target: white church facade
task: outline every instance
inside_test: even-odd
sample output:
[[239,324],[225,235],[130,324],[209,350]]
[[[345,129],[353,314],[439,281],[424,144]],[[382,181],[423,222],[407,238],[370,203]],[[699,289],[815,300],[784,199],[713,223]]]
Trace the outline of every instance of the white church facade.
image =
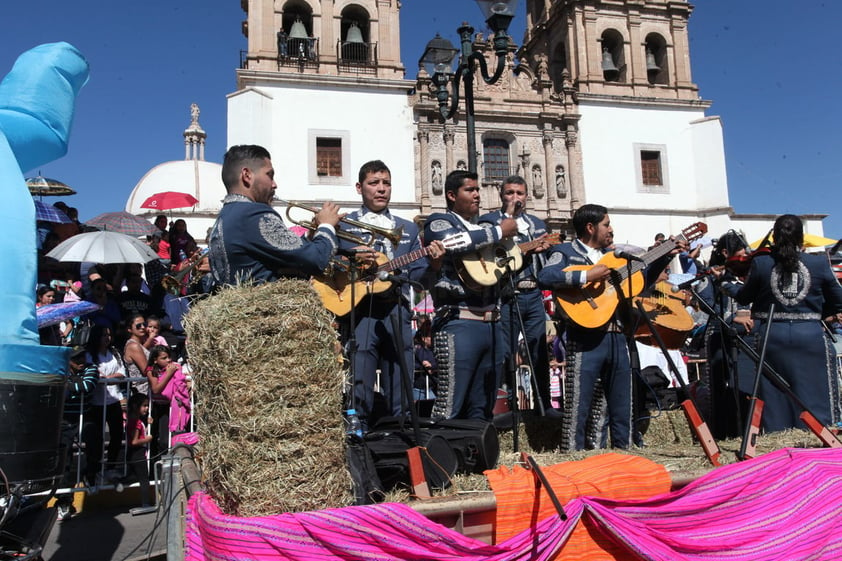
[[[545,219],[552,229],[571,232],[571,214],[585,202],[608,206],[618,241],[647,248],[656,232],[672,234],[697,221],[705,222],[714,238],[730,228],[742,229],[750,240],[764,236],[775,216],[735,214],[729,203],[722,125],[718,117],[707,115],[711,102],[700,98],[698,87],[692,81],[687,23],[694,8],[686,1],[638,0],[597,1],[526,0],[526,28],[521,47],[510,46],[501,81],[492,85],[475,81],[476,148],[484,211],[497,207],[500,181],[513,172],[525,177],[530,189],[529,211]],[[355,186],[358,167],[368,160],[381,159],[392,169],[392,212],[409,219],[446,208],[441,178],[469,161],[463,100],[454,120],[442,120],[431,75],[420,68],[416,80],[406,80],[400,49],[400,0],[241,0],[246,17],[241,26],[248,43],[237,72],[236,91],[228,95],[227,144],[258,143],[269,149],[278,173],[277,208],[283,214],[286,200],[315,207],[330,199],[349,212],[360,205]],[[185,132],[186,159],[153,168],[136,187],[125,207],[133,214],[150,214],[136,206],[159,185],[154,178],[170,172],[200,201],[196,208],[173,211],[188,221],[188,229],[202,239],[224,195],[217,164],[203,161],[203,132],[196,119]],[[476,33],[472,48],[484,53],[491,68],[496,60],[490,39]],[[806,231],[821,234],[821,215],[805,216]]]

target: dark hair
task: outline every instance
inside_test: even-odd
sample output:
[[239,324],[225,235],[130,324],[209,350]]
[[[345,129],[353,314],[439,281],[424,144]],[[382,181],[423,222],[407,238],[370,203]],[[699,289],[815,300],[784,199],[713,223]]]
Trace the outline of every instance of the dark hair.
[[525,180],[522,176],[516,175],[511,175],[506,177],[501,184],[500,189],[501,195],[504,188],[507,184],[513,184],[522,185],[528,192],[528,188]]
[[108,330],[113,338],[113,331],[110,326],[99,324],[94,324],[91,329],[88,341],[86,347],[87,352],[91,357],[93,363],[97,365],[100,363],[99,350],[100,342],[105,331]]
[[[743,249],[748,250],[749,246],[741,235],[737,232],[733,230],[729,230],[718,239],[714,244],[714,250],[710,256],[710,266],[717,266],[725,264],[728,257],[733,257],[739,250]],[[727,250],[727,257],[725,253]]]
[[572,223],[578,237],[582,237],[587,234],[587,224],[599,224],[608,212],[607,208],[601,205],[591,204],[585,204],[578,208],[575,212],[572,218]]
[[775,221],[773,229],[774,246],[780,263],[785,271],[791,273],[798,270],[799,260],[799,252],[800,248],[803,244],[803,225],[799,217],[791,214],[786,214],[781,216]]
[[271,159],[270,153],[264,147],[257,145],[236,145],[229,148],[224,157],[221,175],[222,180],[228,192],[238,185],[241,167],[256,168],[265,159]]
[[129,413],[138,413],[141,407],[144,403],[150,401],[147,395],[143,393],[134,393],[129,397],[127,409]]
[[391,172],[384,162],[380,160],[374,160],[364,163],[359,170],[358,177],[358,182],[362,184],[369,173],[370,174],[385,171],[391,175]]
[[36,300],[40,300],[46,293],[51,292],[55,292],[54,288],[48,285],[41,284],[37,286],[36,291]]
[[162,345],[154,345],[150,351],[148,361],[151,366],[155,369],[155,362],[161,354],[165,354],[171,358],[172,358],[172,350],[168,346]]
[[[478,180],[478,176],[476,173],[465,170],[454,170],[447,175],[444,186],[445,194],[449,192],[457,192],[460,187],[464,184],[466,180]],[[452,207],[452,202],[447,198],[447,207],[448,209]]]

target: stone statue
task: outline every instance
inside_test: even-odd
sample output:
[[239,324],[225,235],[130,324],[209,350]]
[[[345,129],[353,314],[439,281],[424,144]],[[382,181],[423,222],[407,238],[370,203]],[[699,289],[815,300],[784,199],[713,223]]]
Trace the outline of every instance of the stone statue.
[[191,121],[191,125],[198,125],[198,123],[200,112],[199,106],[195,103],[192,103],[190,107]]
[[537,164],[533,165],[531,170],[532,176],[532,185],[533,195],[537,198],[542,198],[544,194],[543,173],[540,165]]
[[443,192],[443,186],[442,167],[440,161],[434,159],[431,165],[431,180],[432,190],[433,194],[437,195],[441,195]]
[[557,165],[555,172],[555,179],[556,191],[557,197],[561,199],[566,198],[567,194],[567,189],[565,179],[565,168],[561,165]]

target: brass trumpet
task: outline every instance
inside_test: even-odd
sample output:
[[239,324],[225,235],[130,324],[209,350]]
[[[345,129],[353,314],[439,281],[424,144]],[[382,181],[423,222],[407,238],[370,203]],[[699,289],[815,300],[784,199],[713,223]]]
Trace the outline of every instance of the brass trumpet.
[[[362,237],[349,233],[337,228],[336,233],[338,238],[360,245],[371,246],[375,240],[375,236],[381,236],[391,241],[396,247],[399,243],[403,233],[403,226],[391,229],[376,226],[352,219],[342,218],[340,221],[357,228],[371,232],[372,236],[368,240],[364,240]],[[290,216],[290,209],[294,207],[308,211],[314,214],[318,213],[319,209],[307,206],[294,201],[288,201],[280,199],[275,199],[287,205],[286,214],[287,219],[292,223],[300,226],[312,231],[316,231],[317,227],[312,221],[308,222],[294,219]]]

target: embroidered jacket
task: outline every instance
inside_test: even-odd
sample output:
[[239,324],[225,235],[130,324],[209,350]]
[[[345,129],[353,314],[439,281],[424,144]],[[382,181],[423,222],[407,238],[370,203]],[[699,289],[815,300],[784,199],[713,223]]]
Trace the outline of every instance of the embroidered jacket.
[[[381,236],[376,236],[371,248],[384,254],[390,260],[404,256],[412,252],[422,249],[421,238],[418,226],[413,222],[400,217],[393,216],[387,209],[381,214],[385,227],[392,228],[402,228],[402,235],[397,247],[393,247],[392,243]],[[429,263],[426,257],[422,257],[403,266],[392,270],[390,274],[420,282],[428,271]],[[366,240],[373,235],[369,230],[343,223],[340,226],[342,230]],[[348,214],[347,218],[358,221],[365,222],[364,216],[370,212],[363,206],[361,209]],[[346,240],[339,240],[340,249],[349,249],[356,244]],[[402,289],[406,301],[409,302],[409,285],[404,285]],[[390,226],[385,226],[386,219]]]
[[252,280],[257,283],[272,281],[282,277],[305,277],[322,272],[336,252],[337,238],[330,227],[320,227],[311,241],[300,237],[288,229],[278,213],[269,205],[252,201],[241,195],[227,195],[223,202],[223,206],[211,231],[209,243],[209,258],[213,277],[217,284],[237,284],[246,280]]
[[775,302],[774,320],[817,320],[842,311],[842,289],[835,277],[825,256],[800,253],[798,270],[794,273],[786,273],[776,260],[774,254],[756,256],[752,260],[749,272],[744,285],[729,285],[724,288],[742,304],[752,303],[752,318],[767,319],[770,303]]
[[435,213],[429,216],[425,224],[424,239],[426,243],[459,235],[466,243],[463,248],[455,249],[448,249],[431,292],[436,309],[442,306],[483,307],[495,304],[497,300],[496,287],[488,287],[478,293],[468,289],[460,279],[457,273],[459,255],[482,248],[490,244],[500,241],[500,229],[488,223],[477,225],[475,230],[468,228],[459,216],[449,210],[445,213]]

